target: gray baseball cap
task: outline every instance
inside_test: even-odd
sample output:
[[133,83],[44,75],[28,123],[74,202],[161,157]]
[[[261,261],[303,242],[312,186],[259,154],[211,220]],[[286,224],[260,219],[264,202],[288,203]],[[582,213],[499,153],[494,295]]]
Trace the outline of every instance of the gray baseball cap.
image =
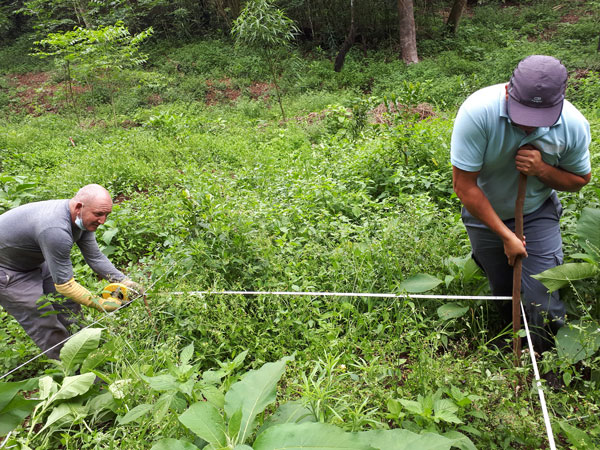
[[554,125],[560,116],[565,96],[566,84],[568,76],[565,66],[556,58],[543,55],[531,55],[520,62],[514,71],[508,86],[508,97],[507,106],[508,114],[512,122],[529,127],[548,127]]

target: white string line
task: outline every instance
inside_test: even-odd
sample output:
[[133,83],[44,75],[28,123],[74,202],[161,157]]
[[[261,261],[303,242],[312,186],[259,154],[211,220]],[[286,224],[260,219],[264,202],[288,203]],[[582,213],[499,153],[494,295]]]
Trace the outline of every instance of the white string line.
[[12,431],[10,431],[6,436],[6,437],[4,441],[0,447],[1,448],[3,448],[5,446],[9,439],[11,434],[12,434]]
[[546,429],[550,448],[550,450],[556,450],[553,432],[545,399],[544,391],[543,391],[533,347],[525,312],[522,302],[521,304],[521,310],[528,343],[529,351],[533,367],[535,379],[541,406]]
[[473,296],[451,295],[435,295],[413,294],[374,293],[354,293],[332,292],[311,292],[277,291],[183,291],[175,291],[173,292],[160,292],[156,294],[177,295],[191,295],[195,296],[214,295],[264,295],[287,296],[310,296],[333,297],[364,297],[387,298],[431,299],[471,300],[482,300],[501,301],[512,300],[512,296]]

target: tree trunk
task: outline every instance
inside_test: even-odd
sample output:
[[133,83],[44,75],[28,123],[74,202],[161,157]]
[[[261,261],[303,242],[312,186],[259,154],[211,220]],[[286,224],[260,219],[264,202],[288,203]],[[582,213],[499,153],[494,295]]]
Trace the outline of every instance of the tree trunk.
[[282,119],[284,123],[287,121],[282,101],[281,94],[279,86],[277,82],[277,74],[275,68],[272,55],[268,55],[267,61],[268,60],[273,82],[276,92],[277,99],[279,104],[282,115]]
[[354,12],[354,1],[350,0],[351,22],[349,31],[342,46],[339,51],[338,55],[336,57],[334,65],[334,71],[340,72],[344,64],[346,55],[352,46],[354,42],[356,33],[355,27]]
[[419,62],[416,43],[416,29],[414,17],[414,13],[413,0],[397,0],[399,19],[400,35],[401,57],[404,62],[408,64]]
[[459,25],[460,20],[465,9],[467,4],[467,0],[454,0],[454,2],[448,18],[446,24],[446,28],[453,33],[456,33]]
[[597,51],[600,52],[600,36],[599,38]]
[[213,5],[215,8],[218,14],[224,21],[229,29],[231,29],[232,21],[236,19],[239,15],[241,11],[241,5],[239,0],[212,0]]
[[81,2],[77,0],[73,2],[73,6],[75,14],[76,17],[79,23],[83,22],[86,28],[90,29],[92,28],[90,23],[87,17],[87,13],[81,3]]

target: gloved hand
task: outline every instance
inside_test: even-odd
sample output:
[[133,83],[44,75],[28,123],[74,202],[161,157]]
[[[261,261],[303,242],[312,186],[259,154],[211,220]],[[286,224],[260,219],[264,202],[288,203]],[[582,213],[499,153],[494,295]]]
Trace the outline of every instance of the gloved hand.
[[85,288],[71,278],[69,281],[63,284],[55,284],[55,287],[58,293],[82,305],[94,308],[102,312],[110,312],[116,310],[122,303],[120,300],[112,297],[107,298],[97,297],[93,295]]
[[143,286],[135,282],[128,278],[126,278],[119,282],[124,285],[128,288],[135,294],[140,296],[144,296],[145,290]]
[[122,305],[122,301],[116,298],[112,297],[105,298],[101,297],[95,297],[91,299],[92,304],[90,305],[100,311],[112,312],[117,309]]

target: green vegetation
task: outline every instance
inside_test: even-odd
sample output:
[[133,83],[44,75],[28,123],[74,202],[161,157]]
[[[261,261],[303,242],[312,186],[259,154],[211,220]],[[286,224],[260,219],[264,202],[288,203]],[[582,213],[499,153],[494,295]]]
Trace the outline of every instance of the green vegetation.
[[[112,13],[125,22],[120,35],[130,39],[152,24],[158,37],[140,46],[145,65],[124,64],[121,71],[103,69],[72,80],[77,106],[74,110],[64,73],[31,56],[34,42],[66,29],[48,19],[42,36],[22,36],[0,51],[0,212],[28,201],[69,197],[85,183],[100,183],[110,190],[116,202],[111,215],[96,237],[114,263],[148,288],[149,316],[140,299],[77,336],[64,347],[59,364],[38,359],[0,381],[0,436],[4,448],[67,449],[263,449],[300,443],[326,449],[331,440],[348,448],[527,448],[545,448],[547,441],[529,357],[524,353],[521,368],[514,368],[511,352],[497,348],[512,335],[497,326],[492,302],[394,299],[359,297],[196,295],[197,290],[309,291],[399,293],[429,289],[432,293],[476,295],[488,293],[486,282],[469,257],[470,247],[460,219],[460,205],[452,190],[449,144],[455,110],[472,91],[489,84],[505,82],[519,59],[538,52],[562,58],[570,73],[568,97],[586,116],[592,129],[592,167],[600,165],[600,56],[596,51],[599,2],[481,4],[470,8],[455,36],[445,34],[442,18],[429,11],[417,17],[421,63],[405,66],[390,48],[350,50],[341,73],[333,72],[331,48],[298,46],[276,56],[281,72],[273,72],[260,50],[235,45],[230,35],[215,33],[193,41],[188,32],[201,22],[191,2],[136,2],[169,14],[180,6],[178,40],[121,1]],[[541,372],[557,372],[566,387],[553,391],[543,381],[557,444],[567,449],[600,447],[600,380],[598,214],[600,206],[600,183],[597,176],[580,193],[562,193],[565,255],[572,271],[546,274],[568,304],[569,326],[561,331],[556,350],[544,355]],[[0,376],[37,354],[37,349],[12,318],[0,310]],[[66,6],[84,2],[24,2],[37,19],[58,14]],[[97,293],[103,288],[75,250],[73,254],[77,279]],[[115,24],[99,9],[85,12],[99,34]],[[85,311],[89,323],[102,317],[93,310]],[[281,111],[273,75],[281,88]],[[0,9],[0,33],[7,23]]]

